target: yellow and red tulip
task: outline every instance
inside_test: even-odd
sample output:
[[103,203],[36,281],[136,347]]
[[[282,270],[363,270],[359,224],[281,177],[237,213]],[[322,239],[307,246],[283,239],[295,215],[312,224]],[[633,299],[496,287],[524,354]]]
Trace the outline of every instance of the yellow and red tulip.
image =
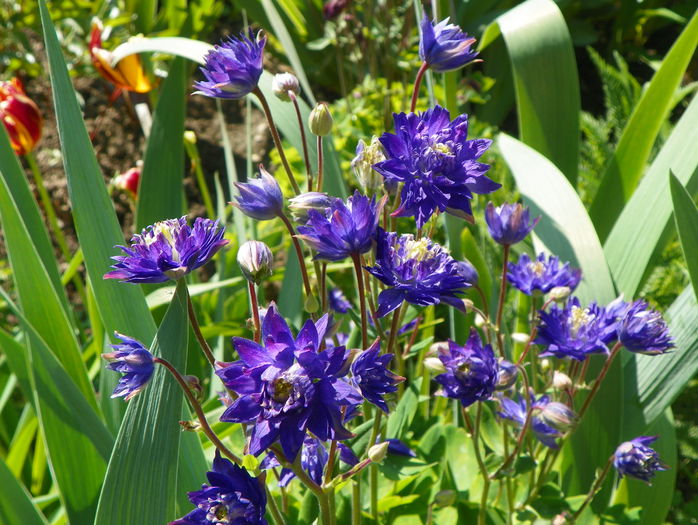
[[151,90],[151,84],[144,72],[140,58],[137,54],[127,56],[120,61],[114,66],[111,65],[113,54],[102,47],[102,36],[103,27],[101,22],[95,19],[92,24],[92,27],[89,47],[92,63],[102,77],[120,89],[140,93],[145,93]]
[[25,155],[33,149],[41,137],[43,122],[39,109],[35,102],[28,97],[21,82],[18,78],[14,78],[10,81],[0,82],[0,116],[8,132],[14,151],[20,155]]

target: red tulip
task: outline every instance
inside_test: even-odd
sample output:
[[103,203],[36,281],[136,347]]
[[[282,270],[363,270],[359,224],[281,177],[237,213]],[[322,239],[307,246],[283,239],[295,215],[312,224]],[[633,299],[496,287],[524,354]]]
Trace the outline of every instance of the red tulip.
[[20,155],[25,155],[33,149],[41,137],[43,121],[38,107],[35,102],[26,95],[22,84],[16,77],[9,81],[0,82],[0,116],[8,132],[14,151]]
[[134,167],[121,174],[116,175],[112,180],[112,183],[114,187],[127,192],[134,198],[136,198],[141,174],[141,167]]

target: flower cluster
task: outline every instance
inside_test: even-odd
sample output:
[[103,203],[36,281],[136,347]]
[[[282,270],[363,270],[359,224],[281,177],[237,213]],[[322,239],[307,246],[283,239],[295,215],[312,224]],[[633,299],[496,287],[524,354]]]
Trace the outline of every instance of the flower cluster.
[[512,285],[522,292],[528,295],[546,294],[556,287],[567,287],[571,292],[575,290],[581,279],[581,271],[577,269],[571,269],[568,262],[560,266],[558,257],[552,255],[546,258],[545,253],[540,253],[533,262],[527,253],[523,253],[516,263],[509,263],[507,278]]

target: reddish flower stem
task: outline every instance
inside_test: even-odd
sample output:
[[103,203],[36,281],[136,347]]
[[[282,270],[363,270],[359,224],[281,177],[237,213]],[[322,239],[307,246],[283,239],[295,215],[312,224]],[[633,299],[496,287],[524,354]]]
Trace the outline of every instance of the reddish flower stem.
[[418,71],[417,75],[415,79],[411,100],[410,107],[410,113],[415,111],[420,88],[423,77],[429,67],[427,63],[423,62]]

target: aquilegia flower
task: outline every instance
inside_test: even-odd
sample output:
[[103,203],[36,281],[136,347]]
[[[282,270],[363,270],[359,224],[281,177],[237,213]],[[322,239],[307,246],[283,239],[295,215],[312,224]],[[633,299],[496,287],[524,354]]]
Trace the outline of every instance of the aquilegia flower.
[[421,23],[421,35],[419,47],[419,57],[434,71],[440,73],[457,70],[475,59],[478,53],[470,48],[475,42],[475,38],[470,37],[457,26],[449,23],[449,17],[434,25],[425,14]]
[[323,259],[331,261],[338,261],[348,257],[354,257],[371,250],[373,237],[377,229],[381,211],[385,202],[385,197],[377,202],[374,196],[371,200],[357,191],[347,199],[346,203],[339,199],[333,201],[324,213],[312,209],[308,211],[308,220],[305,226],[299,227],[297,237],[302,239],[313,249],[317,252],[315,259]]
[[488,344],[483,346],[478,332],[471,328],[470,336],[464,347],[449,339],[447,351],[441,351],[439,358],[447,371],[433,379],[443,386],[442,396],[460,400],[463,407],[467,407],[478,401],[484,401],[490,399],[496,387],[498,379],[498,365],[491,346]]
[[660,313],[649,308],[648,304],[642,300],[638,300],[630,305],[624,315],[617,324],[618,340],[629,350],[636,353],[651,355],[662,354],[674,346],[668,331],[668,328]]
[[118,262],[111,267],[115,269],[104,275],[105,279],[120,279],[124,282],[139,283],[159,283],[172,279],[176,280],[205,264],[220,248],[228,243],[224,238],[224,227],[219,222],[201,218],[197,218],[191,227],[187,224],[186,217],[162,221],[146,227],[141,233],[133,236],[129,247],[118,246],[126,255],[111,257]]
[[574,292],[581,279],[581,270],[570,268],[567,261],[560,267],[558,257],[550,255],[547,259],[544,253],[540,253],[534,262],[530,258],[527,253],[522,253],[516,263],[509,263],[507,278],[510,283],[519,290],[527,295],[546,294],[556,287],[565,287]]
[[648,446],[659,438],[656,436],[641,436],[621,444],[617,449],[614,454],[613,464],[618,472],[619,477],[628,476],[637,478],[649,484],[657,471],[663,471],[667,469],[665,465],[661,463],[657,452]]
[[557,449],[558,447],[556,439],[564,433],[544,423],[537,414],[541,412],[550,403],[550,399],[547,395],[543,395],[537,398],[531,393],[529,397],[530,406],[527,406],[526,401],[523,397],[519,395],[516,400],[501,396],[499,399],[501,410],[498,414],[502,419],[511,421],[517,426],[522,428],[525,423],[527,415],[527,410],[533,410],[532,414],[530,426],[536,438],[544,445],[550,448]]
[[239,192],[239,194],[231,204],[241,210],[245,215],[258,220],[270,220],[280,216],[283,212],[283,195],[280,187],[275,178],[260,166],[260,178],[252,179],[245,183],[234,183]]
[[442,302],[463,310],[463,303],[459,296],[470,284],[467,279],[470,274],[467,268],[454,259],[439,245],[426,238],[417,240],[410,234],[387,233],[380,228],[378,237],[375,266],[365,268],[373,275],[389,287],[381,292],[378,298],[377,316],[383,317],[400,306],[404,300],[415,305],[426,306]]
[[308,320],[295,338],[273,304],[267,311],[262,322],[262,345],[243,338],[233,337],[233,345],[242,360],[226,364],[217,371],[226,386],[240,395],[221,417],[224,422],[253,423],[249,447],[251,454],[258,455],[278,439],[287,458],[292,461],[300,450],[307,430],[323,441],[347,439],[353,435],[342,424],[342,406],[350,407],[362,401],[358,393],[344,378],[349,368],[347,361],[349,353],[343,346],[331,347],[319,352],[330,318],[326,314],[316,322]]
[[380,341],[376,341],[372,346],[357,356],[351,366],[352,382],[359,390],[364,398],[388,414],[388,406],[382,396],[397,391],[397,384],[405,379],[388,370],[388,363],[393,359],[393,354],[386,354],[380,355]]
[[178,520],[170,523],[170,525],[268,525],[265,516],[267,499],[263,485],[249,474],[246,470],[221,457],[217,449],[212,469],[206,474],[210,485],[204,484],[199,491],[188,492],[189,499],[197,508]]
[[154,365],[153,356],[141,342],[122,334],[115,332],[115,336],[121,340],[121,344],[111,345],[115,352],[103,353],[102,357],[110,361],[106,368],[123,374],[112,394],[112,398],[124,396],[125,401],[129,400],[141,391],[151,379],[154,371]]
[[376,163],[373,167],[389,182],[404,183],[401,193],[401,202],[399,208],[393,212],[394,216],[414,216],[418,227],[422,227],[437,209],[472,221],[471,201],[473,193],[482,194],[490,193],[502,186],[484,175],[490,166],[476,161],[490,147],[491,141],[484,139],[467,140],[468,115],[460,115],[451,122],[449,112],[438,105],[422,113],[394,114],[395,134],[386,132],[379,138],[386,152],[387,160]]
[[205,81],[193,83],[197,90],[194,94],[200,94],[211,97],[233,99],[238,99],[244,97],[256,88],[263,70],[263,52],[267,37],[260,30],[256,36],[250,28],[248,35],[241,33],[237,39],[230,37],[209,51],[205,58],[205,64],[200,69],[206,78]]
[[562,309],[555,303],[548,312],[540,311],[540,324],[537,336],[533,343],[546,346],[546,350],[539,355],[544,356],[554,356],[560,358],[568,357],[582,361],[590,354],[597,353],[609,353],[607,344],[616,338],[616,326],[617,318],[605,309],[593,302],[586,308],[581,308],[578,298],[572,297]]
[[529,223],[529,209],[523,207],[520,203],[512,204],[504,203],[503,205],[496,207],[491,202],[486,206],[485,217],[489,232],[492,238],[500,244],[507,246],[518,243],[522,240],[531,232],[538,222],[539,218],[535,219]]

